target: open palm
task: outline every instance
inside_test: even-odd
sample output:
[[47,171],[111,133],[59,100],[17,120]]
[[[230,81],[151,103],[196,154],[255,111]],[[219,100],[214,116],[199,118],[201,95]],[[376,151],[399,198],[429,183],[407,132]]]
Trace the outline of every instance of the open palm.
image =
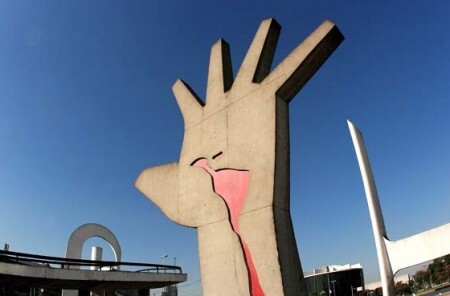
[[[253,277],[245,267],[246,259],[243,254],[241,241],[232,234],[229,218],[230,206],[215,192],[214,181],[208,172],[192,165],[198,160],[205,158],[212,172],[222,169],[244,170],[249,172],[249,187],[238,215],[240,234],[251,252],[261,285],[266,295],[297,295],[304,289],[298,280],[302,275],[289,213],[289,150],[288,103],[306,83],[343,40],[343,36],[330,20],[323,23],[276,67],[270,71],[280,29],[279,25],[273,18],[262,22],[235,78],[232,73],[229,45],[221,39],[211,49],[206,98],[205,104],[185,82],[178,80],[172,88],[184,119],[185,131],[179,162],[145,169],[136,180],[136,187],[158,206],[174,222],[199,229],[199,243],[204,293],[218,295],[249,295],[249,278],[240,281],[239,277]],[[220,284],[228,287],[223,294],[218,294],[217,288]],[[217,277],[205,275],[215,268]],[[230,241],[229,255],[223,245]],[[227,271],[238,276],[226,276]],[[219,266],[224,275],[216,271]],[[202,256],[203,251],[209,255]]]

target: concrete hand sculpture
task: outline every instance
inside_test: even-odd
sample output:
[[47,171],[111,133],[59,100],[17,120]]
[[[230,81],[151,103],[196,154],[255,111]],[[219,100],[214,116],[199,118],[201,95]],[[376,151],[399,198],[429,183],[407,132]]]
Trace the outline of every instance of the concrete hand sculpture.
[[333,23],[325,21],[303,42],[296,48],[271,72],[271,66],[281,26],[273,18],[262,22],[235,78],[231,66],[229,47],[225,41],[219,40],[211,49],[206,98],[205,104],[185,82],[178,80],[172,88],[184,119],[185,131],[179,162],[145,169],[136,180],[136,187],[158,206],[172,221],[186,226],[198,228],[199,253],[204,295],[306,295],[301,267],[291,221],[289,205],[289,150],[288,103],[306,83],[343,40],[343,36]]

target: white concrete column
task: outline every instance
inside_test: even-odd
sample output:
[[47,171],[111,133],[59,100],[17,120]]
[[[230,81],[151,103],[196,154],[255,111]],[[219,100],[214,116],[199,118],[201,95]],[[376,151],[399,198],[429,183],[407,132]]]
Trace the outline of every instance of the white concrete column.
[[361,133],[351,121],[347,120],[348,125],[355,150],[362,177],[372,225],[376,248],[380,272],[383,294],[389,296],[395,296],[394,283],[394,273],[391,267],[389,258],[385,243],[385,238],[387,241],[387,235],[385,227],[384,220],[379,200],[373,173],[370,164],[363,138]]
[[[102,260],[102,253],[103,249],[102,248],[97,246],[93,246],[91,249],[91,260],[100,261]],[[98,266],[91,266],[90,269],[93,270],[97,270],[98,268]]]

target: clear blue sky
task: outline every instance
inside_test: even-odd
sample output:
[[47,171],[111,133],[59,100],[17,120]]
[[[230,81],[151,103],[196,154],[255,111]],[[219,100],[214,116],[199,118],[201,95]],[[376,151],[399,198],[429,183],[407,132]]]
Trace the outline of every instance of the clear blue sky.
[[[291,183],[292,215],[304,271],[330,264],[363,263],[367,282],[379,279],[374,242],[360,174],[346,123],[347,116],[363,131],[376,178],[389,236],[398,239],[449,222],[450,204],[450,57],[450,1],[405,0],[391,1],[271,1],[117,1],[8,1],[0,0],[0,243],[9,243],[12,250],[64,257],[67,239],[75,228],[87,222],[101,223],[111,229],[122,244],[124,261],[159,262],[164,254],[174,257],[189,275],[188,284],[199,280],[196,230],[175,225],[133,187],[136,176],[146,167],[178,160],[183,133],[182,118],[171,91],[171,86],[177,78],[183,78],[204,98],[210,47],[220,36],[229,42],[236,72],[261,20],[273,16],[283,26],[274,64],[278,62],[326,18],[333,20],[347,38],[344,42],[293,101],[290,106],[291,144]],[[180,295],[201,295],[199,283],[181,289]]]

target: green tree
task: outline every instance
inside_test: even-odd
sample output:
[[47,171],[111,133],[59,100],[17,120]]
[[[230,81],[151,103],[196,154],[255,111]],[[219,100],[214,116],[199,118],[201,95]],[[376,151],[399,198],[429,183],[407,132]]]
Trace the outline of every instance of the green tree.
[[411,295],[412,293],[411,289],[408,283],[398,282],[396,283],[395,284],[395,288],[394,286],[396,296],[397,295]]
[[378,296],[382,296],[383,295],[383,291],[381,287],[379,287],[375,289],[374,294],[374,295]]
[[431,282],[435,285],[439,285],[445,283],[449,281],[450,257],[450,254],[448,254],[448,255],[434,259],[432,263],[428,265],[428,269],[427,270],[430,275]]
[[429,282],[430,276],[428,269],[424,270],[421,270],[417,271],[413,277],[414,287],[414,291],[423,290],[429,287],[430,285],[430,280]]
[[422,290],[430,288],[434,285],[439,285],[447,283],[450,283],[450,253],[448,255],[434,259],[433,262],[428,265],[426,269],[420,270],[413,276],[414,288],[415,291]]

